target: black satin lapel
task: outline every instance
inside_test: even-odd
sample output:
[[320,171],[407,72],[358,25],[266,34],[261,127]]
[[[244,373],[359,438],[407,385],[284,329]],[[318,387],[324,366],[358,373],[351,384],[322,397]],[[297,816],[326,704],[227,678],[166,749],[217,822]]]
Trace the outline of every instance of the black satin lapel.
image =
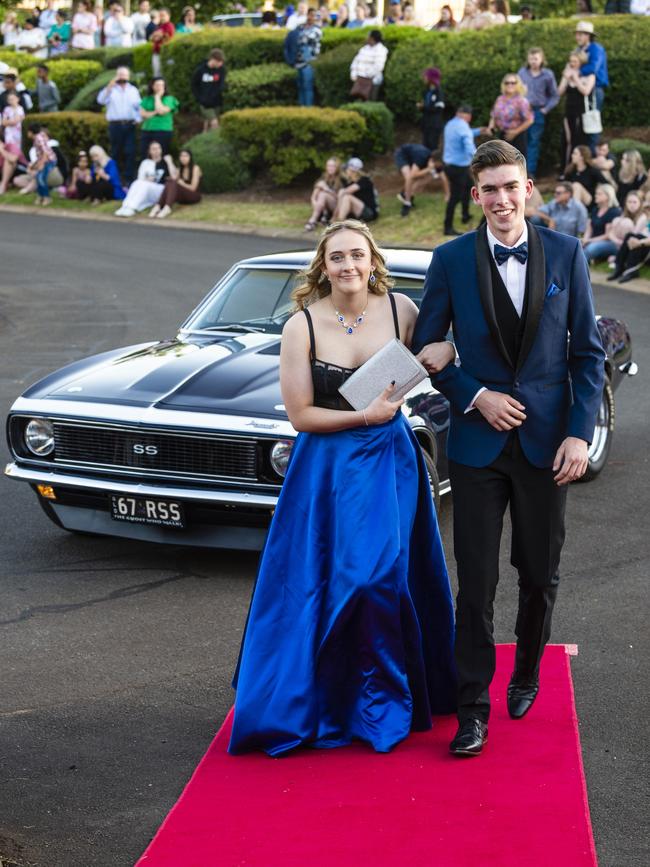
[[517,366],[517,370],[521,369],[533,345],[536,335],[545,300],[546,284],[546,273],[544,248],[538,232],[532,224],[527,221],[528,233],[528,266],[527,270],[528,286],[528,298],[526,319]]
[[503,340],[496,318],[493,293],[490,258],[491,256],[487,239],[487,227],[485,223],[477,230],[476,239],[476,254],[477,276],[480,296],[487,324],[491,334],[499,350],[509,365],[513,366],[512,361]]

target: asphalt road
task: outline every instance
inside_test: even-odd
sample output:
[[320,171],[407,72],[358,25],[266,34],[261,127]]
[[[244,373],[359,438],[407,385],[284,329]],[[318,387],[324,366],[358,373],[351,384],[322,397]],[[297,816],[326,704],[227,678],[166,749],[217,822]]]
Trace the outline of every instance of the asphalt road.
[[[172,805],[222,721],[233,699],[229,685],[256,567],[256,555],[156,547],[133,542],[72,536],[54,527],[41,512],[30,489],[0,479],[0,583],[0,854],[39,867],[118,867],[133,864]],[[579,644],[579,655],[572,662],[592,817],[601,867],[634,867],[649,864],[648,825],[647,581],[650,561],[650,471],[647,422],[650,411],[650,297],[608,286],[595,288],[598,311],[624,319],[630,325],[640,374],[624,382],[617,393],[616,432],[609,465],[597,482],[573,487],[569,495],[568,532],[552,641]],[[232,262],[245,256],[288,248],[287,241],[117,223],[88,223],[56,217],[0,213],[0,399],[3,416],[28,383],[69,361],[108,348],[169,335]],[[516,581],[504,544],[497,610],[497,640],[512,641]],[[451,552],[450,501],[443,503],[441,522],[444,543]],[[512,845],[525,846],[524,834]]]

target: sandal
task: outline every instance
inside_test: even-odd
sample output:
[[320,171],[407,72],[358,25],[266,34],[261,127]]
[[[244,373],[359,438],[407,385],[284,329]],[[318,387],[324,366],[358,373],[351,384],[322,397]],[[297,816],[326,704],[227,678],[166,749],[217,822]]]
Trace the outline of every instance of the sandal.
[[316,223],[315,222],[310,220],[306,223],[304,227],[304,231],[309,232],[314,231],[316,227]]

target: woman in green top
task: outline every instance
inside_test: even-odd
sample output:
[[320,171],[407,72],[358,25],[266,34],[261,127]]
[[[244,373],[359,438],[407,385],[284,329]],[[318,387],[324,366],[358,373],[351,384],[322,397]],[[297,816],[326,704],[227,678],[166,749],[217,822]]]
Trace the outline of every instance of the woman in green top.
[[56,13],[56,23],[52,26],[48,32],[47,37],[50,58],[61,55],[67,52],[69,47],[69,43],[72,35],[70,22],[66,20],[66,17],[63,11],[59,10]]
[[148,153],[149,146],[152,141],[158,141],[162,147],[164,155],[168,154],[173,133],[173,116],[179,107],[179,102],[176,97],[167,94],[166,82],[163,78],[157,77],[152,79],[149,86],[148,95],[142,99],[140,110],[141,115],[144,120],[141,126],[141,158],[144,159]]

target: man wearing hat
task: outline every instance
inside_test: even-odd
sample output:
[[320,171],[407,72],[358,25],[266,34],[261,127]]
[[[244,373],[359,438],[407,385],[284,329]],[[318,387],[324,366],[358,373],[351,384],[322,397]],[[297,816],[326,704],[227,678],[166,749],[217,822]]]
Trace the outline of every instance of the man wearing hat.
[[[609,86],[606,49],[595,41],[594,24],[589,21],[579,21],[576,25],[576,41],[578,46],[588,54],[588,61],[581,66],[580,75],[585,76],[592,74],[596,76],[595,88],[596,108],[602,113],[605,94],[605,88]],[[592,154],[595,155],[595,149],[601,134],[589,134],[589,144]]]

